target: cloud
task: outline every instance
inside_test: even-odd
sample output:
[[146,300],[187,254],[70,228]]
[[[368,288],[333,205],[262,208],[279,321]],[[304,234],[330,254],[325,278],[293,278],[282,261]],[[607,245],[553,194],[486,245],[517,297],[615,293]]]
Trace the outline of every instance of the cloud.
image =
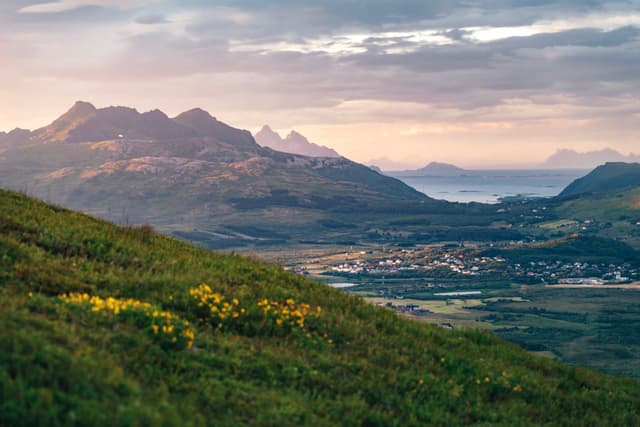
[[80,8],[89,6],[93,6],[109,8],[127,9],[139,6],[144,3],[140,1],[118,0],[60,0],[30,5],[19,9],[19,13],[40,13],[44,14],[49,13],[58,13],[70,11]]
[[248,127],[270,121],[285,129],[300,124],[314,131],[323,126],[345,129],[350,125],[379,130],[386,125],[397,127],[396,138],[445,138],[449,135],[470,135],[464,129],[498,138],[500,132],[513,136],[521,129],[560,133],[583,126],[608,125],[620,133],[618,140],[629,141],[626,132],[638,123],[640,89],[640,1],[550,0],[423,1],[283,0],[274,3],[261,0],[127,0],[7,0],[0,3],[0,54],[3,60],[1,93],[17,100],[21,91],[54,85],[56,96],[91,98],[106,103],[131,103],[142,108],[186,109],[197,104]]
[[170,22],[165,15],[158,13],[150,13],[138,16],[135,20],[136,23],[146,25],[150,25],[165,24]]

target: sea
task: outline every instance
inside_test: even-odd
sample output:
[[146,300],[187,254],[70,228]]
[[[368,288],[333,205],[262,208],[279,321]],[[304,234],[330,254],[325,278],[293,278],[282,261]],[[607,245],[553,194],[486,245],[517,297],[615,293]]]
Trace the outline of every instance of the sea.
[[456,176],[394,176],[415,189],[433,198],[456,202],[466,202],[499,203],[503,197],[520,197],[529,198],[552,197],[557,195],[569,184],[574,180],[587,174],[589,170],[466,170],[462,175]]

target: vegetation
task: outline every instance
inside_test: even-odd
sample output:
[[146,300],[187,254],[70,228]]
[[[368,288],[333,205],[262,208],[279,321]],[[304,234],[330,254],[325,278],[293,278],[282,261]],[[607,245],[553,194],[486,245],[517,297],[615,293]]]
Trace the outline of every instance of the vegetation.
[[0,425],[280,425],[450,425],[475,423],[487,425],[637,425],[640,421],[640,388],[635,381],[608,377],[584,368],[571,367],[532,355],[483,331],[450,331],[405,320],[390,311],[367,304],[362,300],[286,272],[281,268],[234,255],[218,255],[154,233],[149,227],[122,228],[8,192],[0,192]]
[[640,186],[640,164],[636,163],[608,163],[598,167],[584,177],[574,181],[561,192],[560,196],[571,196],[583,193],[594,192],[608,191]]
[[626,243],[602,237],[575,234],[571,236],[539,243],[529,244],[525,246],[517,246],[500,249],[489,249],[479,252],[485,256],[503,256],[512,262],[523,263],[534,261],[565,261],[570,260],[574,262],[592,262],[619,263],[630,262],[635,264],[640,262],[640,253]]

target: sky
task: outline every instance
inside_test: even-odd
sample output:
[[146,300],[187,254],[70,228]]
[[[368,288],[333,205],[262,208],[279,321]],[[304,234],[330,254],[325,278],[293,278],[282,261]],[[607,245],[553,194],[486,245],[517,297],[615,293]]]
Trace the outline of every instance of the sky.
[[388,169],[421,166],[431,161],[445,161],[468,167],[514,167],[535,165],[561,147],[584,151],[610,147],[625,153],[640,151],[640,0],[616,1],[586,0],[279,0],[1,0],[0,9],[0,131],[20,127],[34,129],[49,123],[80,99],[100,107],[123,104],[144,111],[159,108],[171,116],[194,107],[202,107],[224,122],[256,132],[264,123],[283,133],[295,128],[312,141],[333,148],[349,158]]

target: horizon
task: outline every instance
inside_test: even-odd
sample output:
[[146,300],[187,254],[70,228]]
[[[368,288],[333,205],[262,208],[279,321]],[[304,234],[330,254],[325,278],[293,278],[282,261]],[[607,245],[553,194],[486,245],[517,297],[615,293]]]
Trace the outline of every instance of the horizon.
[[[467,170],[525,170],[548,169],[554,170],[559,168],[545,168],[542,161],[536,163],[500,164],[470,164],[459,163],[454,160],[426,159],[422,161],[404,162],[387,158],[377,158],[359,162],[368,166],[380,168],[383,172],[392,172],[422,168],[432,163],[439,163],[461,167]],[[51,124],[63,114],[79,103],[88,104],[99,110],[107,108],[131,108],[140,114],[158,110],[172,119],[183,113],[193,110],[201,110],[209,114],[215,119],[234,127],[234,124],[221,119],[215,114],[201,107],[195,106],[179,112],[169,114],[160,108],[155,108],[144,111],[131,106],[121,105],[96,106],[93,102],[84,100],[76,100],[73,105],[63,112],[43,125],[32,128],[14,128],[0,131],[7,133],[13,130],[20,129],[35,131]],[[292,134],[296,133],[306,138],[304,134],[293,128],[274,129],[270,124],[266,123],[258,128],[246,129],[254,136],[265,127],[283,139]],[[586,151],[579,151],[569,148],[559,147],[552,155],[564,152],[571,152],[577,154],[589,154],[610,151],[629,157],[637,155],[633,152],[620,152],[609,147]],[[565,168],[565,170],[585,170],[589,168]],[[379,165],[386,165],[385,168]],[[315,141],[309,142],[317,144]],[[542,160],[550,158],[548,156]],[[325,146],[332,149],[333,147]]]
[[372,164],[385,159],[401,168],[418,168],[432,161],[451,163],[468,168],[517,168],[538,164],[561,148],[584,152],[610,148],[626,155],[635,151],[640,120],[640,1],[582,3],[560,0],[533,2],[511,1],[476,5],[466,2],[401,2],[391,5],[378,0],[367,4],[336,2],[244,2],[80,0],[10,0],[0,5],[0,52],[5,59],[0,87],[6,107],[0,110],[0,129],[7,131],[17,127],[32,129],[48,124],[77,99],[88,99],[98,105],[125,105],[144,111],[158,108],[172,117],[196,105],[227,123],[256,133],[265,123],[281,134],[294,129],[316,144],[327,146],[358,162]]

